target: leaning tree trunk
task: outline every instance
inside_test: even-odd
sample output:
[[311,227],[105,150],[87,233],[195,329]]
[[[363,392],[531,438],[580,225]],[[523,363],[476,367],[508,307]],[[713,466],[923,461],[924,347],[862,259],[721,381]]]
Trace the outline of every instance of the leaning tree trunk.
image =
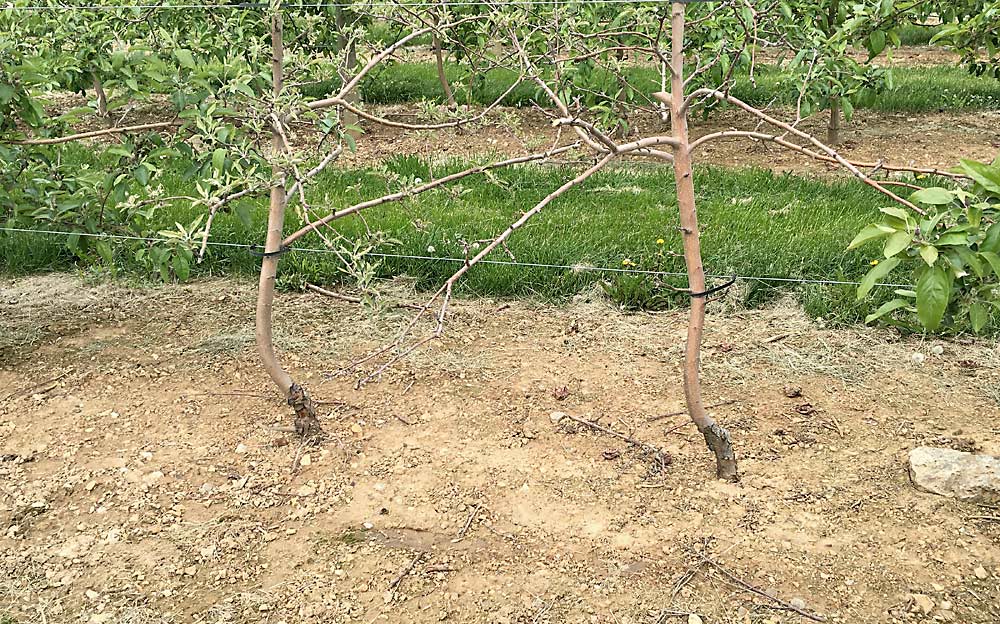
[[[266,239],[261,269],[256,314],[256,343],[265,369],[295,412],[295,431],[304,437],[316,436],[322,432],[313,404],[306,390],[294,381],[281,365],[276,356],[273,343],[272,316],[277,268],[282,245],[286,199],[283,172],[274,171],[275,180],[271,189]],[[275,156],[284,149],[279,125],[282,117],[277,105],[283,82],[283,29],[280,7],[275,7],[271,23],[273,56],[272,63],[273,90],[275,104],[272,122],[272,145]]]
[[[717,458],[717,477],[735,481],[738,477],[737,463],[728,432],[707,414],[702,399],[700,377],[700,352],[705,320],[706,300],[704,295],[706,279],[700,251],[700,239],[693,180],[683,75],[685,7],[684,3],[676,2],[672,6],[671,94],[669,98],[672,132],[677,142],[674,151],[674,169],[685,260],[691,294],[691,307],[683,369],[685,397],[690,416],[704,437],[708,446]],[[661,94],[661,99],[666,99],[666,94]]]
[[445,96],[448,107],[452,109],[456,108],[457,104],[445,71],[444,58],[441,39],[439,35],[435,32],[432,38],[432,43],[435,56],[438,78]]

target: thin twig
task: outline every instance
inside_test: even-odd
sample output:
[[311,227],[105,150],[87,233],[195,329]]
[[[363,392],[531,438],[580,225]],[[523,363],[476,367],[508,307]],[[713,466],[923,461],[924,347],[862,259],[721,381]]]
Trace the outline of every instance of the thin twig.
[[480,509],[481,505],[475,505],[469,515],[467,520],[465,524],[459,533],[457,537],[456,542],[462,540],[465,536],[469,530],[472,524]]
[[705,555],[698,553],[703,562],[708,564],[722,574],[729,583],[754,594],[772,601],[786,609],[794,612],[813,621],[820,622],[826,622],[824,617],[811,613],[793,605],[765,591],[760,589],[737,577],[721,565]]
[[390,600],[395,593],[403,579],[412,571],[417,564],[424,556],[424,552],[419,552],[412,560],[390,583],[388,589],[391,593]]

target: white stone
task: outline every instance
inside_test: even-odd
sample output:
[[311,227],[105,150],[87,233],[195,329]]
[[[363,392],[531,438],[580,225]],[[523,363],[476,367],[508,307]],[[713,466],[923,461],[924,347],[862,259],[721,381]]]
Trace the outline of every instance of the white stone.
[[968,501],[988,504],[1000,502],[1000,458],[982,454],[974,454],[947,449],[930,447],[918,447],[909,452],[909,472],[911,480],[917,488],[923,491]]
[[550,414],[550,420],[555,424],[560,423],[563,419],[567,417],[566,413],[559,411],[555,411]]

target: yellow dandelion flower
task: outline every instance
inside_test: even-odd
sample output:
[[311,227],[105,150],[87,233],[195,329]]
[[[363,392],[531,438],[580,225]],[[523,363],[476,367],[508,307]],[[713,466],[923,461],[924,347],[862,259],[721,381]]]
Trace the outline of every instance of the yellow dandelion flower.
[[665,242],[665,240],[661,238],[660,238],[655,242],[659,245],[663,245]]
[[871,266],[875,266],[879,264],[879,261],[877,260],[872,260],[870,263]]

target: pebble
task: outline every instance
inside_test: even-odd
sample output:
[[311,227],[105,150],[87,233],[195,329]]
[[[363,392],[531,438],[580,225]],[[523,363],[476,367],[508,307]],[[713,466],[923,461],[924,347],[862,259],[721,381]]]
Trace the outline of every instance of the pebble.
[[974,569],[974,574],[978,579],[983,580],[987,579],[990,576],[986,569],[982,566],[979,566]]
[[934,601],[928,596],[924,594],[913,594],[912,596],[913,604],[920,613],[929,614],[934,608]]
[[89,590],[86,590],[85,594],[88,599],[92,601],[96,600],[100,597],[99,593],[91,589],[87,589]]
[[804,599],[797,597],[793,597],[789,602],[789,604],[796,608],[801,609],[805,609],[807,605]]
[[238,454],[244,454],[248,451],[248,447],[245,444],[241,443],[236,446],[235,451]]
[[687,624],[703,624],[702,618],[696,614],[692,613],[688,615]]
[[566,413],[559,411],[555,411],[550,414],[550,420],[555,424],[560,423],[563,419],[567,417]]
[[311,457],[309,454],[305,454],[301,457],[300,461],[300,465],[303,466],[307,466],[311,465],[312,462]]
[[307,485],[303,485],[296,490],[295,494],[301,497],[305,497],[313,495],[316,491],[314,487]]
[[356,423],[354,423],[351,427],[351,431],[356,434],[358,435],[362,434],[363,430],[360,424]]

